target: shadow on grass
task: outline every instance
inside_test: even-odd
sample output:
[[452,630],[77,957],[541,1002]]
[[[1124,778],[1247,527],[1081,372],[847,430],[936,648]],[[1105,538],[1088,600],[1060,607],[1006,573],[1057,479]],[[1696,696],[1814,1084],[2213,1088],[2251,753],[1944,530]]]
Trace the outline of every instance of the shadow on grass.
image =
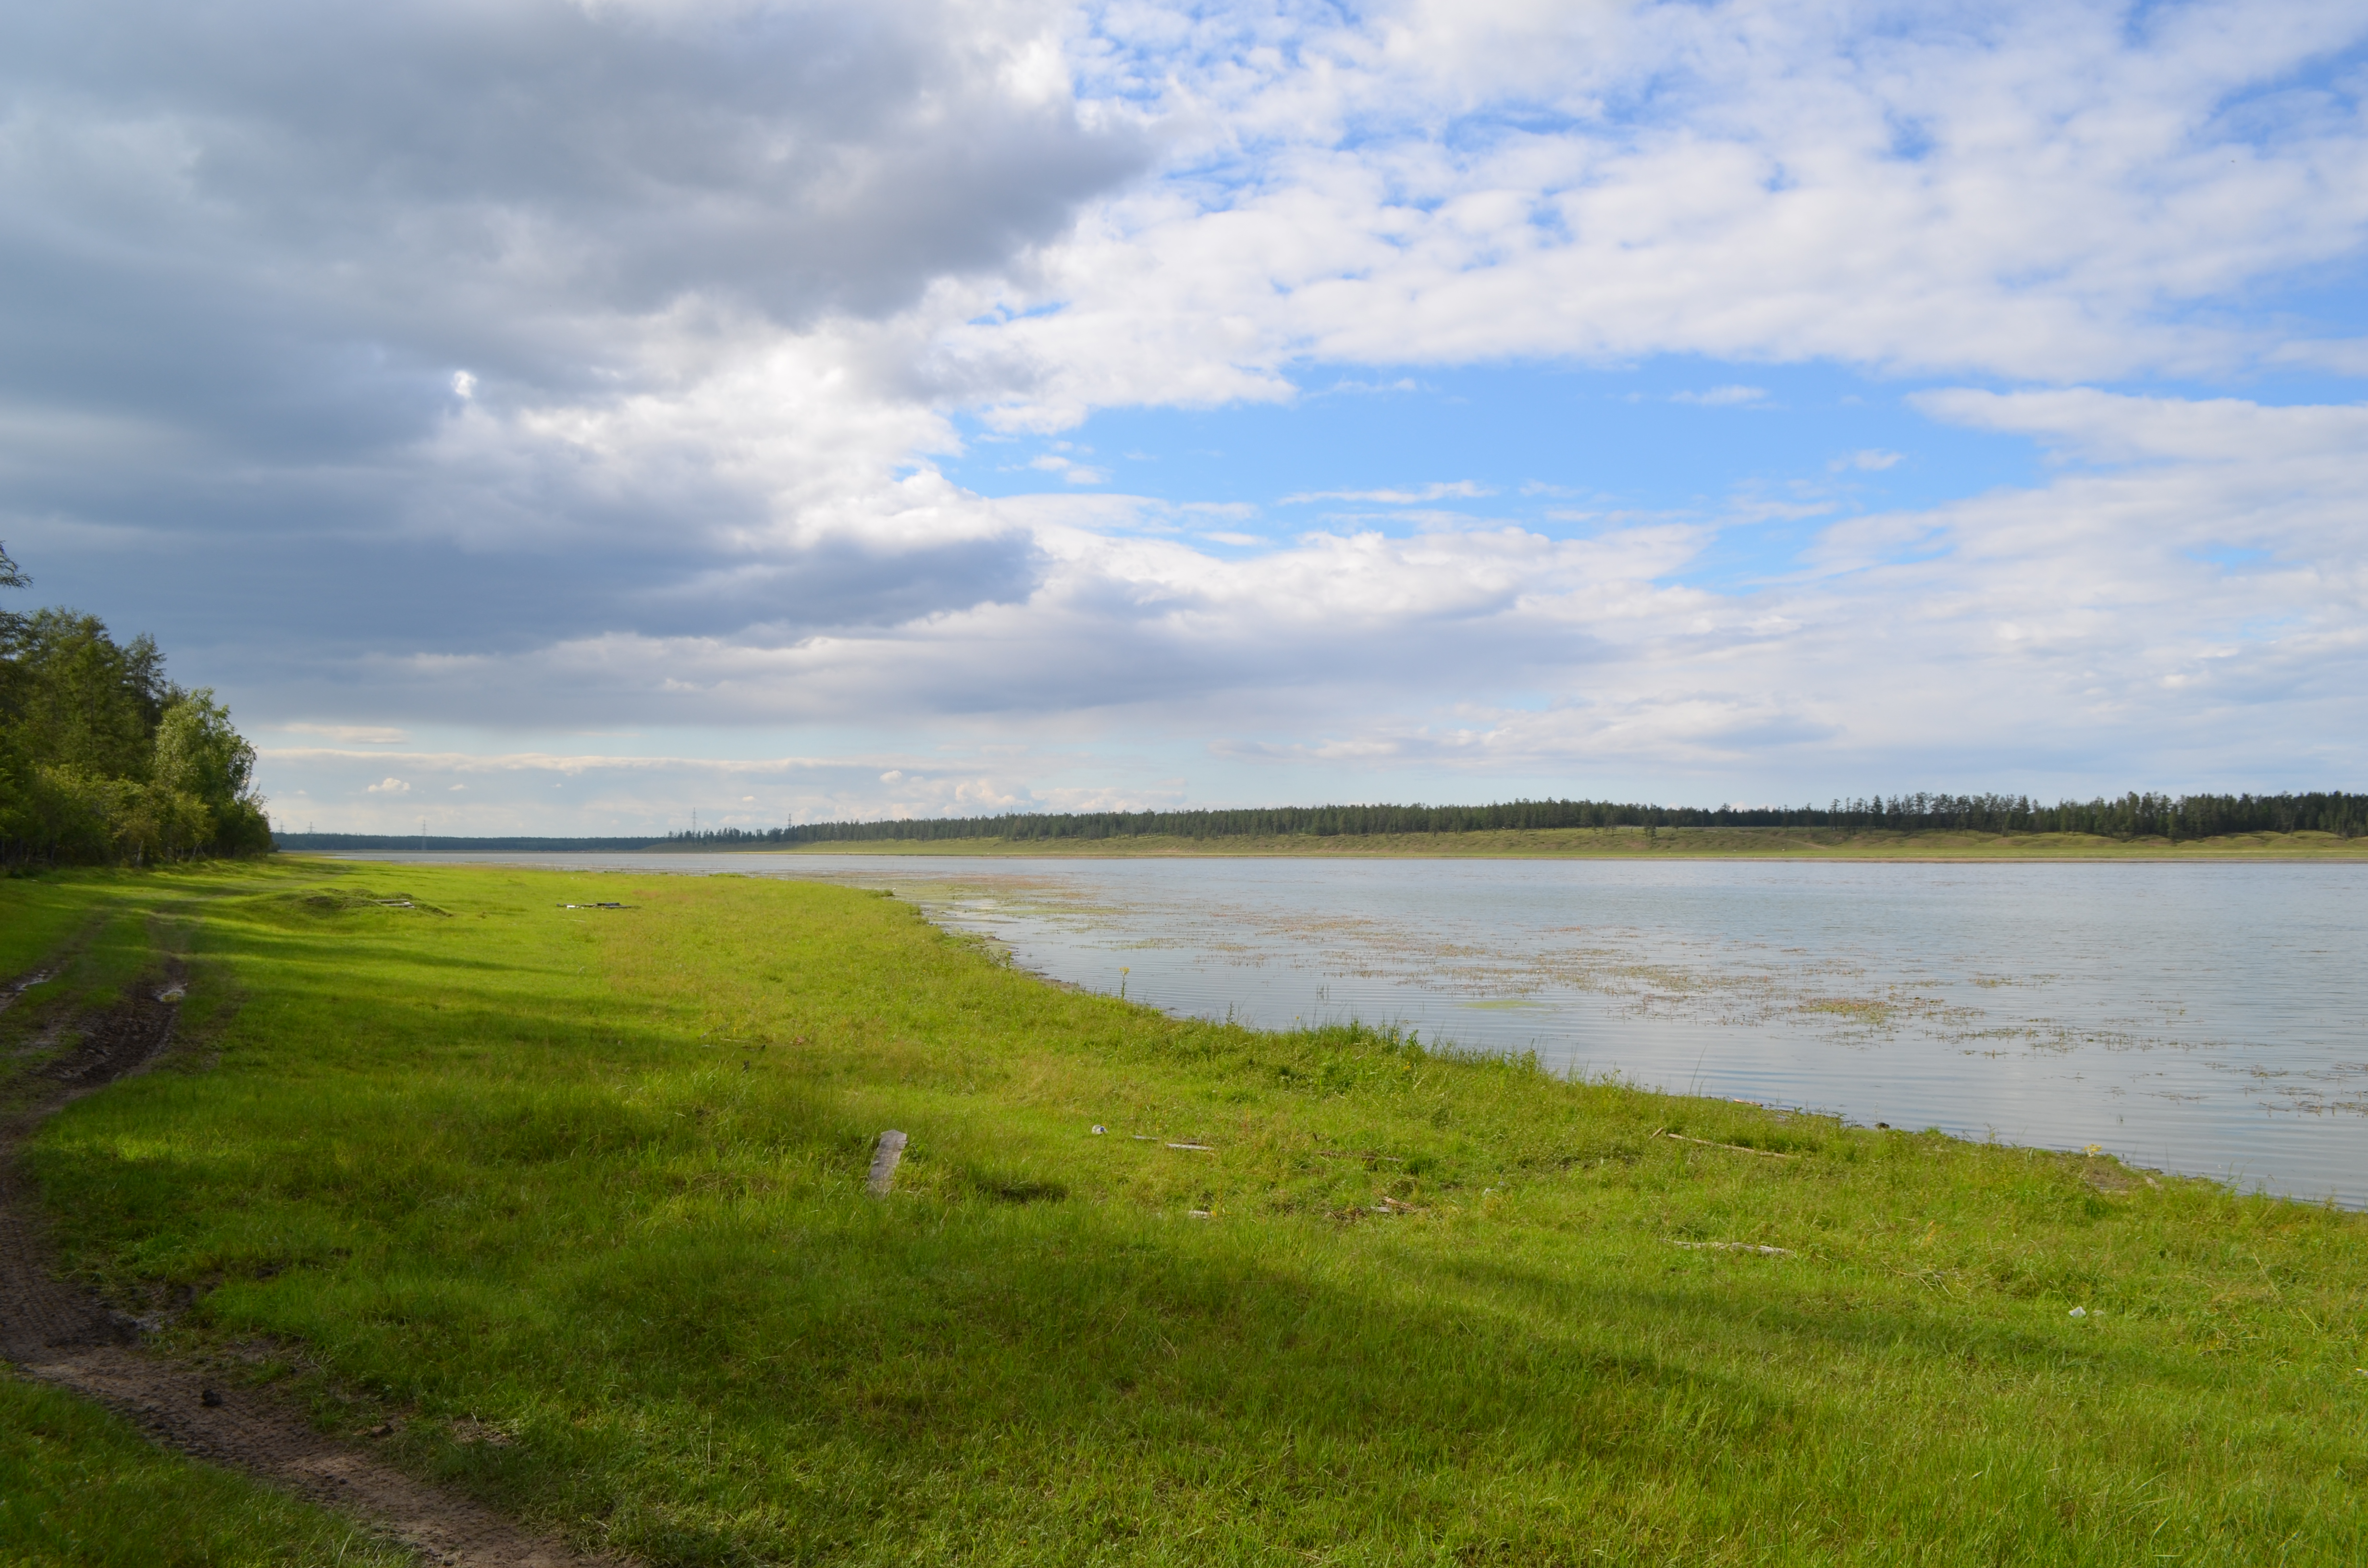
[[[1839,1303],[1813,1264],[1770,1261],[1793,1279],[1672,1281],[1657,1252],[1639,1262],[1582,1236],[1531,1260],[1488,1255],[1489,1242],[1319,1225],[1199,1221],[1084,1201],[858,1196],[865,1127],[818,1098],[766,1106],[771,1156],[737,1171],[668,1109],[631,1115],[561,1090],[540,1108],[427,1096],[410,1113],[324,1125],[308,1146],[258,1116],[247,1156],[151,1157],[135,1189],[62,1150],[45,1164],[68,1209],[120,1206],[125,1239],[166,1222],[154,1198],[199,1193],[245,1256],[198,1248],[163,1272],[233,1270],[202,1309],[218,1332],[300,1337],[346,1381],[428,1415],[497,1424],[514,1443],[461,1442],[439,1421],[414,1426],[415,1461],[530,1517],[607,1523],[612,1540],[663,1562],[926,1555],[933,1540],[1029,1541],[1043,1562],[1201,1529],[1243,1549],[1499,1543],[1508,1561],[1573,1554],[1617,1523],[1623,1554],[1703,1547],[1805,1509],[1804,1551],[1864,1545],[1905,1515],[2069,1552],[2111,1521],[2066,1519],[2032,1475],[2032,1457],[2078,1453],[2078,1399],[2051,1412],[2016,1390],[2120,1384],[2116,1442],[2074,1466],[2088,1483],[2135,1484],[2198,1414],[2191,1401],[2150,1414],[2130,1389],[2152,1381],[2143,1355],[2072,1348],[2044,1335],[1946,1320],[1901,1301]],[[2347,1524],[2293,1484],[2272,1511],[2294,1528]],[[2214,1498],[2192,1495],[2182,1540],[2217,1527]],[[374,1124],[377,1159],[338,1158],[336,1146]],[[1989,1368],[1977,1388],[1959,1374],[1969,1349]],[[1949,1496],[1949,1475],[1997,1475]]]
[[[271,1027],[244,1033],[234,1072],[125,1084],[55,1123],[34,1161],[86,1267],[127,1291],[181,1285],[204,1293],[188,1324],[213,1344],[262,1334],[305,1346],[326,1417],[393,1410],[410,1461],[501,1504],[659,1561],[1446,1561],[2123,1560],[2146,1549],[2237,1556],[2266,1540],[2341,1562],[2360,1544],[2357,1432],[2270,1390],[2261,1368],[2166,1371],[2137,1339],[2099,1346],[2021,1326],[2022,1302],[1935,1308],[1913,1284],[1808,1258],[1722,1262],[1662,1247],[1671,1214],[1737,1197],[1562,1186],[1611,1217],[1600,1224],[1191,1215],[1107,1177],[1116,1141],[1050,1144],[1042,1110],[974,1091],[964,1074],[1102,1060],[1111,1079],[1164,1070],[1173,1106],[1246,1065],[1328,1060],[1349,1045],[1188,1028],[1041,989],[862,926],[826,957],[860,976],[832,1005],[849,1044],[754,1071],[685,1037],[717,983],[654,964],[648,1000],[622,1003],[596,977],[566,994],[534,989],[566,966],[461,919],[373,939],[245,923],[230,939],[244,971],[270,973]],[[1383,1051],[1345,1075],[1375,1133],[1433,1126],[1399,1111],[1406,1060]],[[862,1170],[886,1106],[915,1140],[894,1197],[860,1197]],[[1510,1110],[1490,1137],[1562,1171],[1575,1133]],[[1652,1126],[1640,1101],[1586,1134],[1627,1159]],[[1028,1034],[1004,1056],[963,1063],[984,1019]],[[1281,1120],[1349,1102],[1269,1087]],[[1561,1096],[1565,1119],[1617,1097],[1591,1089]],[[1522,1091],[1509,1070],[1469,1067],[1469,1082]],[[1827,1173],[1884,1191],[1879,1165]]]

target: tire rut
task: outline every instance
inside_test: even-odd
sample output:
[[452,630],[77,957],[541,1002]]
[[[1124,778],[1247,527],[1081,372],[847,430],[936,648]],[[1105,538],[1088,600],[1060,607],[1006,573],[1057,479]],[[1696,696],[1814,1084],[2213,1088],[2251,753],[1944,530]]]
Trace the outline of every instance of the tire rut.
[[[614,1558],[586,1556],[529,1531],[491,1509],[426,1484],[355,1445],[324,1435],[290,1401],[268,1391],[222,1386],[199,1369],[140,1348],[146,1325],[56,1276],[36,1191],[18,1167],[17,1152],[39,1122],[82,1096],[149,1069],[169,1046],[183,983],[177,971],[105,1014],[84,1019],[75,1050],[32,1071],[33,1100],[0,1125],[0,1356],[20,1376],[81,1393],[131,1419],[162,1445],[264,1480],[377,1526],[435,1563],[455,1568],[623,1568]],[[39,981],[36,975],[10,988],[2,1006]]]

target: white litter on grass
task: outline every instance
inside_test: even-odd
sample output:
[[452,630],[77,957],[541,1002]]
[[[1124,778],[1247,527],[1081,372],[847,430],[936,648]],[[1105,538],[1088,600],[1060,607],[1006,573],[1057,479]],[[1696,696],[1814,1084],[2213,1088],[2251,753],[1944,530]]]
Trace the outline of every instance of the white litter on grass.
[[1736,1242],[1680,1242],[1672,1244],[1691,1250],[1721,1250],[1743,1252],[1770,1256],[1792,1256],[1791,1250],[1774,1246]]
[[1212,1217],[1211,1211],[1201,1210],[1189,1210],[1189,1216],[1195,1219],[1207,1220]]
[[2084,1307],[2075,1306],[2069,1310],[2068,1316],[2073,1319],[2083,1319],[2088,1315]]
[[187,994],[185,987],[176,985],[159,993],[156,998],[160,1003],[177,1003],[185,999]]
[[1107,1131],[1104,1126],[1097,1124],[1091,1127],[1090,1131],[1092,1135],[1104,1135]]

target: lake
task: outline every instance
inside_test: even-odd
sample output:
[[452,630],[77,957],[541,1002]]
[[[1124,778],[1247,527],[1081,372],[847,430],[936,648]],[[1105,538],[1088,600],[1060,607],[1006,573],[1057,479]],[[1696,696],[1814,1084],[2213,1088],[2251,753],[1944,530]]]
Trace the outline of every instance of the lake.
[[2095,1144],[2137,1165],[2213,1176],[2237,1186],[2368,1208],[2368,866],[1841,863],[1372,858],[1037,858],[825,855],[372,855],[351,857],[812,877],[896,890],[948,927],[985,934],[1043,975],[1183,1014],[1273,1028],[1351,1017],[1417,1030],[1424,1040],[1473,1050],[1533,1052],[1553,1070],[1839,1114],[1848,1119],[2070,1150]]

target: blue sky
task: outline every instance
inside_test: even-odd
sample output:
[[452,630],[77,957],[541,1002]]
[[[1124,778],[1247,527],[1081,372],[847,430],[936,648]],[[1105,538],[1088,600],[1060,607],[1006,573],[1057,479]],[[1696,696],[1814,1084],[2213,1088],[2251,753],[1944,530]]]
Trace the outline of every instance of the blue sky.
[[97,0],[0,21],[0,537],[53,601],[159,636],[181,680],[217,687],[259,746],[275,815],[302,826],[568,833],[907,813],[1558,793],[1716,803],[1923,790],[2360,787],[2368,726],[2367,17],[2344,5],[1613,4],[1408,0],[1362,6],[499,0],[344,10],[236,0],[198,17],[149,0]]
[[1215,508],[1184,523],[1215,544],[1231,533],[1280,543],[1306,529],[1350,522],[1406,533],[1429,515],[1514,521],[1550,537],[1583,538],[1636,516],[1677,516],[1719,526],[1718,542],[1668,580],[1714,587],[1738,586],[1791,571],[1823,519],[1851,513],[1930,506],[1989,488],[2033,483],[2043,464],[2029,439],[1938,425],[1903,401],[1917,385],[1877,381],[1827,365],[1750,366],[1687,358],[1601,370],[1531,365],[1459,367],[1310,365],[1292,369],[1303,392],[1290,402],[1188,410],[1138,407],[1095,412],[1078,426],[1052,436],[1003,436],[968,424],[965,452],[939,465],[951,479],[986,496],[1023,496],[1083,469],[1077,488],[1152,494],[1173,506]]

